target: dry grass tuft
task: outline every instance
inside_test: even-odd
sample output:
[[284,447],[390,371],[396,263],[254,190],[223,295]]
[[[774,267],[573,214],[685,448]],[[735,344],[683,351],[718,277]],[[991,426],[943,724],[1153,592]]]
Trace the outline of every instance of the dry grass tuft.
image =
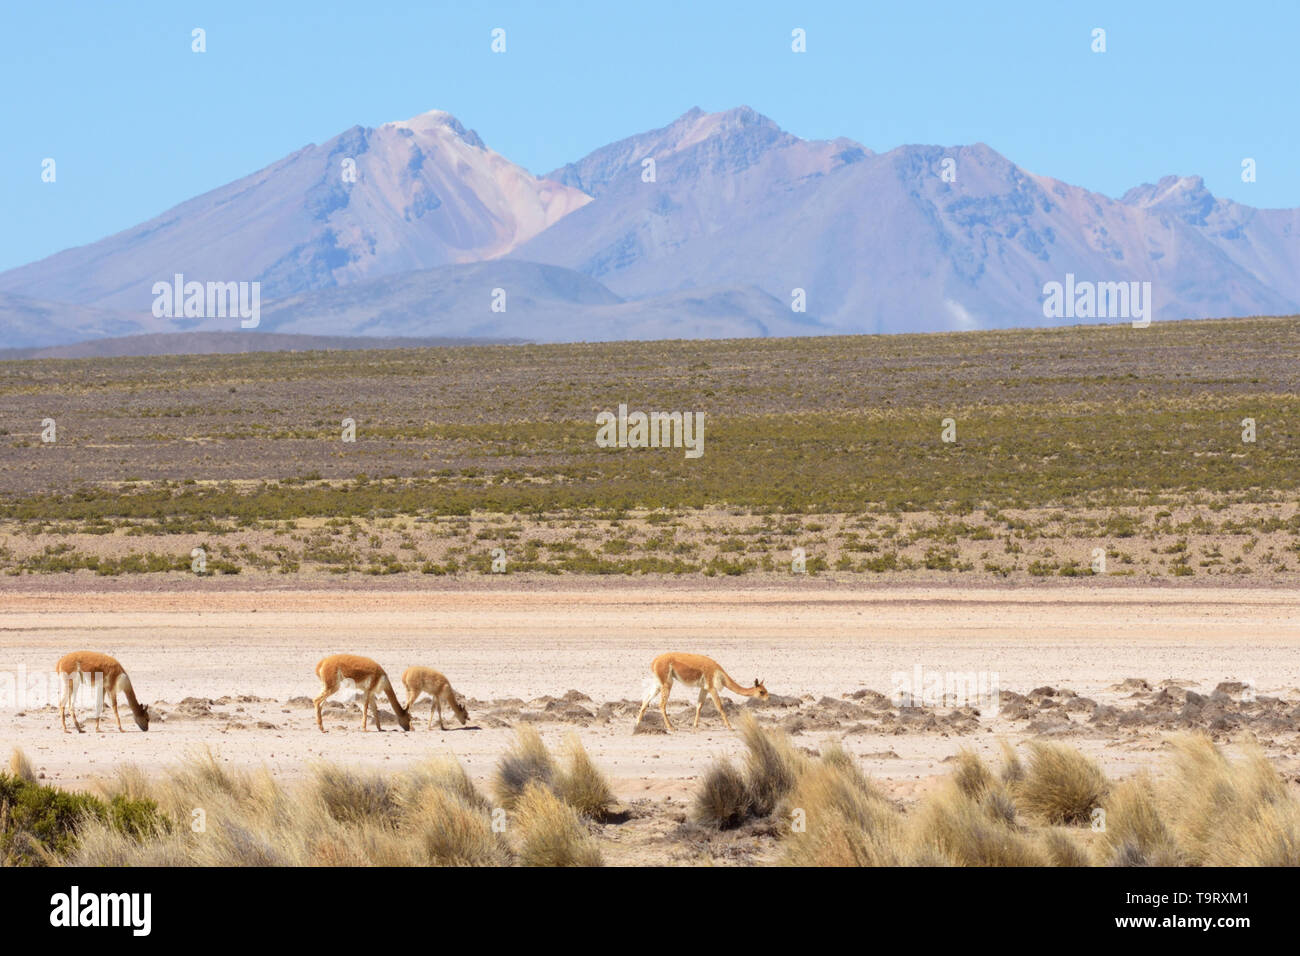
[[1205,736],[1193,735],[1174,739],[1174,771],[1156,785],[1156,807],[1190,865],[1225,866],[1300,866],[1300,801],[1287,791],[1286,783],[1258,749],[1252,746],[1242,758],[1233,762]]
[[376,820],[389,821],[396,816],[398,805],[397,797],[387,780],[376,772],[358,772],[330,763],[322,763],[312,769],[312,783],[314,794],[323,804],[333,819],[341,823]]
[[1003,782],[1010,786],[1014,786],[1024,779],[1025,771],[1023,763],[1013,747],[1007,740],[1003,739],[999,741],[1002,750],[1003,760],[999,775]]
[[693,812],[697,822],[722,829],[733,828],[751,818],[767,817],[780,808],[810,764],[807,758],[796,750],[784,731],[761,728],[751,714],[741,717],[741,736],[746,748],[743,771],[727,760],[717,761],[707,772],[697,792]]
[[137,764],[118,764],[113,769],[111,776],[104,778],[96,778],[92,784],[94,790],[105,799],[111,799],[117,795],[130,799],[151,799],[152,790],[149,778]]
[[808,759],[794,748],[787,734],[779,730],[763,730],[751,714],[746,713],[740,718],[742,739],[746,746],[745,765],[745,778],[750,813],[759,817],[770,815],[793,789],[800,774],[807,769]]
[[431,787],[444,790],[457,795],[466,805],[485,811],[491,809],[491,802],[475,785],[461,763],[453,757],[438,757],[418,765],[398,781],[397,800],[404,805],[409,804],[415,795]]
[[516,725],[516,739],[512,746],[500,759],[493,783],[493,788],[500,805],[512,810],[530,783],[537,783],[549,789],[553,788],[556,775],[556,767],[550,754],[535,727],[526,723]]
[[567,762],[557,777],[555,789],[556,795],[585,818],[596,820],[605,820],[615,802],[613,793],[606,779],[593,762],[576,734],[569,735],[566,742]]
[[1049,829],[1042,836],[1042,847],[1048,859],[1049,865],[1057,867],[1085,867],[1090,865],[1089,857],[1086,849],[1069,833],[1056,829]]
[[952,776],[953,782],[962,793],[972,798],[978,799],[998,786],[998,780],[980,757],[972,750],[963,747],[956,756],[956,767]]
[[1180,850],[1173,834],[1162,817],[1157,804],[1155,788],[1148,774],[1141,773],[1118,784],[1108,796],[1104,808],[1106,812],[1104,838],[1106,860],[1113,865],[1130,866],[1173,866],[1182,863]]
[[745,775],[730,760],[720,760],[710,766],[696,791],[692,811],[694,817],[697,822],[723,829],[730,829],[738,826],[750,816],[750,804]]
[[516,740],[499,762],[493,782],[493,789],[499,804],[509,810],[513,809],[529,785],[536,784],[547,789],[589,820],[605,820],[616,801],[606,779],[593,762],[575,733],[566,739],[566,756],[563,766],[558,765],[535,728],[526,722],[516,726]]
[[33,783],[37,780],[34,770],[24,752],[18,747],[14,747],[11,753],[9,764],[9,771],[12,776],[29,783]]
[[1031,740],[1029,765],[1022,778],[1015,782],[1011,791],[1019,808],[1026,813],[1050,824],[1080,824],[1089,822],[1093,810],[1101,805],[1109,786],[1107,779],[1096,762],[1074,749],[1061,744]]
[[904,862],[906,853],[901,815],[874,789],[849,755],[836,743],[824,749],[820,759],[809,763],[786,801],[791,813],[791,828],[783,842],[782,864],[797,866],[895,866]]
[[515,824],[520,834],[518,850],[519,863],[528,866],[602,866],[603,861],[598,845],[586,828],[577,812],[544,786],[536,782],[528,784],[515,802]]
[[[1014,805],[1001,783],[993,782],[989,788],[972,794],[963,787],[969,784],[970,762],[940,790],[929,798],[908,822],[914,855],[924,859],[940,858],[958,866],[1045,866],[1050,862],[1047,852],[1015,822]],[[990,772],[987,779],[994,780]]]
[[430,785],[423,788],[416,799],[404,811],[400,830],[416,844],[427,864],[445,866],[503,866],[512,863],[511,852],[502,834],[494,831],[489,813],[485,808],[467,799],[457,789]]

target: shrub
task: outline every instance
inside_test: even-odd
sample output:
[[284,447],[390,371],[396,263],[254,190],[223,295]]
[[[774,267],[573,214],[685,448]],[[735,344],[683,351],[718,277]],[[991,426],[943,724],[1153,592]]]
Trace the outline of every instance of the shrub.
[[118,795],[107,802],[87,793],[76,793],[38,784],[18,776],[0,774],[0,865],[44,865],[52,863],[75,847],[80,832],[90,821],[97,821],[119,834],[137,841],[166,830],[169,826],[152,801],[130,799]]

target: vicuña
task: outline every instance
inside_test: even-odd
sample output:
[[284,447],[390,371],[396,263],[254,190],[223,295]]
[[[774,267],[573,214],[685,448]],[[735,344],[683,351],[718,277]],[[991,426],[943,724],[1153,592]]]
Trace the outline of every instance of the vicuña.
[[406,669],[402,676],[402,680],[407,692],[406,708],[409,712],[421,693],[427,693],[431,698],[429,729],[432,730],[435,707],[437,711],[439,728],[446,731],[443,720],[442,707],[446,706],[453,711],[462,725],[466,724],[469,715],[462,699],[458,698],[445,676],[434,668],[419,666],[413,666]]
[[711,696],[726,727],[732,729],[725,712],[719,692],[723,687],[741,696],[767,698],[769,693],[761,680],[755,679],[753,687],[743,687],[729,677],[716,661],[700,654],[668,653],[656,657],[650,667],[655,682],[647,690],[634,727],[638,726],[647,708],[656,695],[660,695],[660,709],[665,728],[670,731],[674,729],[669,720],[666,707],[674,679],[687,686],[700,688],[693,727],[698,727],[701,709],[707,696]]
[[322,704],[329,697],[336,693],[345,685],[351,685],[363,693],[362,712],[362,731],[367,729],[369,711],[373,701],[375,713],[376,731],[382,731],[379,704],[374,698],[377,691],[383,691],[387,696],[402,730],[410,731],[410,719],[407,710],[401,705],[385,671],[373,660],[359,655],[337,654],[322,659],[316,667],[316,675],[321,679],[322,689],[314,701],[316,719],[320,730],[326,733],[322,720]]
[[66,711],[71,710],[74,724],[78,732],[85,732],[76,715],[75,702],[77,691],[84,682],[90,682],[95,689],[95,730],[99,733],[105,693],[108,692],[119,731],[123,732],[117,700],[118,693],[124,694],[139,729],[148,731],[150,718],[149,708],[138,703],[130,680],[121,664],[109,655],[88,651],[77,651],[64,656],[57,662],[56,669],[63,681],[63,691],[59,709],[63,732],[69,732],[66,723]]

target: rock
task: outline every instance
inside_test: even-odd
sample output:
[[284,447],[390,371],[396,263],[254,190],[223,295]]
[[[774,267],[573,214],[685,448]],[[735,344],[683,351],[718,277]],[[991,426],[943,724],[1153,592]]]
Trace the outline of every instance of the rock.
[[870,689],[863,688],[850,693],[846,696],[850,699],[861,701],[866,705],[874,709],[884,709],[892,706],[889,698],[885,695]]
[[845,700],[824,696],[813,706],[818,713],[824,713],[834,714],[845,717],[857,717],[861,715],[861,707]]
[[1115,691],[1144,692],[1150,692],[1152,688],[1148,682],[1144,679],[1138,678],[1128,678],[1116,685],[1112,685],[1110,689]]
[[1060,718],[1050,717],[1033,721],[1028,726],[1027,731],[1042,736],[1059,736],[1074,731],[1074,726],[1070,721]]
[[1108,724],[1117,722],[1119,716],[1119,712],[1117,708],[1111,705],[1102,705],[1100,704],[1093,708],[1093,712],[1089,720],[1090,723],[1099,724]]

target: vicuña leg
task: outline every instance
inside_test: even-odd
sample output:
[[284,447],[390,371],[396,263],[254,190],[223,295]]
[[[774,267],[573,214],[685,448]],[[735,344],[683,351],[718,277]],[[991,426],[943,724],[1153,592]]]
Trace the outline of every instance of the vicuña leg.
[[75,707],[76,690],[80,680],[71,673],[62,674],[64,687],[62,699],[60,705],[60,715],[63,731],[67,734],[65,707],[70,710],[76,730],[80,733],[85,732],[77,717]]
[[713,700],[718,710],[727,729],[733,729],[728,720],[727,716],[723,707],[723,703],[716,688],[709,688]]
[[649,689],[645,693],[643,697],[643,701],[636,720],[634,724],[634,730],[639,726],[644,714],[655,697],[660,694],[661,688],[656,680]]
[[666,708],[670,693],[671,687],[671,682],[663,685],[660,702],[660,708],[663,721],[666,729],[670,731],[674,729],[669,720]]
[[110,694],[114,715],[118,726],[119,732],[124,732],[120,718],[118,703],[118,695],[116,687],[109,688],[108,694]]
[[325,700],[334,693],[336,687],[331,686],[328,682],[322,681],[322,690],[314,700],[315,714],[319,729],[323,732],[327,732],[323,726],[322,715],[322,705]]
[[697,708],[693,727],[697,729],[703,704],[705,701],[708,693],[706,688],[701,687],[698,695]]
[[92,675],[92,679],[95,687],[95,703],[96,733],[101,732],[100,721],[101,723],[104,707],[104,695],[105,691],[104,682],[102,675]]

